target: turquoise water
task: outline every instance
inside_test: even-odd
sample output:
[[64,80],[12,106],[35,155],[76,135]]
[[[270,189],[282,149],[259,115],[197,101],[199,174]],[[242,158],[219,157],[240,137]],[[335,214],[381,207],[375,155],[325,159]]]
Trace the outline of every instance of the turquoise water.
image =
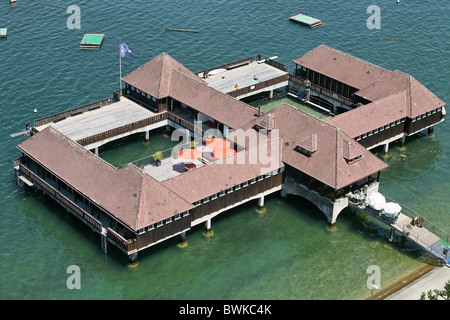
[[[122,253],[110,246],[106,256],[101,253],[99,237],[40,193],[15,189],[12,159],[19,155],[15,147],[24,137],[9,138],[10,134],[24,129],[24,122],[34,120],[33,108],[42,116],[108,97],[119,87],[118,39],[122,38],[136,56],[122,60],[123,75],[164,51],[192,70],[196,71],[252,55],[279,56],[278,60],[293,69],[293,59],[323,43],[392,70],[397,69],[411,74],[447,103],[450,99],[449,42],[449,29],[429,21],[447,21],[450,5],[448,1],[402,2],[399,6],[393,1],[378,1],[381,11],[381,30],[369,30],[366,25],[368,7],[373,1],[275,1],[261,0],[256,3],[248,1],[133,1],[132,5],[117,1],[76,1],[81,10],[81,30],[69,30],[66,25],[68,3],[21,0],[14,8],[6,2],[0,4],[0,27],[8,27],[8,38],[0,41],[2,56],[0,64],[1,146],[3,159],[0,163],[2,216],[0,226],[0,299],[360,299],[369,296],[366,270],[371,264],[380,266],[382,289],[428,262],[422,251],[398,235],[393,244],[388,243],[389,230],[361,212],[352,217],[349,211],[342,211],[335,228],[330,228],[324,215],[310,203],[295,197],[282,198],[275,195],[266,200],[266,214],[257,213],[255,202],[222,214],[211,222],[215,237],[205,238],[200,226],[187,233],[188,248],[177,248],[178,239],[172,239],[141,254],[138,264],[130,265]],[[387,157],[376,151],[391,166],[382,173],[380,191],[420,213],[446,230],[450,231],[449,210],[450,170],[449,166],[450,130],[448,121],[436,126],[433,136],[421,135],[408,139],[405,150],[392,143]],[[149,146],[138,138],[100,149],[100,155],[116,166],[152,153],[151,148],[167,143],[164,136],[151,136]],[[79,50],[79,43],[85,33],[106,33],[106,38],[100,50]],[[322,20],[325,25],[313,30],[285,20],[300,12]],[[66,268],[77,264],[81,271],[81,290],[68,290]],[[166,27],[200,30],[198,34],[163,31]],[[403,37],[405,41],[386,40],[381,37]]]

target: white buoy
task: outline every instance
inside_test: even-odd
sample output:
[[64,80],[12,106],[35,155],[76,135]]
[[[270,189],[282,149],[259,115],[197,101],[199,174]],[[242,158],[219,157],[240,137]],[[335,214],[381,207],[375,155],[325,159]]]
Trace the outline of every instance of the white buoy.
[[35,115],[37,113],[37,109],[35,107],[34,111]]

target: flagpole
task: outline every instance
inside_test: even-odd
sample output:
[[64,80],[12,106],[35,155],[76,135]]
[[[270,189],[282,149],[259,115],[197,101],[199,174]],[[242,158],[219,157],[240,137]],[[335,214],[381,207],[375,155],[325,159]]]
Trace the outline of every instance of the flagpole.
[[119,53],[120,69],[120,76],[119,80],[120,84],[120,89],[119,96],[122,96],[122,85],[121,76],[122,72],[121,61],[121,45],[120,43],[121,39],[119,39]]

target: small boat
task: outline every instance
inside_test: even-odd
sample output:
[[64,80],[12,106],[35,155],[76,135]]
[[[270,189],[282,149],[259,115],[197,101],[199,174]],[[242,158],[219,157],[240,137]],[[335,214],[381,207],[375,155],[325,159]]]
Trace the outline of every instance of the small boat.
[[14,0],[10,0],[10,3],[16,3],[18,1]]
[[207,74],[210,75],[214,75],[219,74],[226,71],[226,69],[216,69],[211,71]]

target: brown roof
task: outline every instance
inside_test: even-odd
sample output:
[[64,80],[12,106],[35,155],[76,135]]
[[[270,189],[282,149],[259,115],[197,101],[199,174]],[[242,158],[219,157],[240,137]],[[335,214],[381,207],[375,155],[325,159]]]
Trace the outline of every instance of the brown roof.
[[350,136],[354,138],[362,134],[366,133],[390,123],[404,118],[408,115],[407,100],[407,94],[405,90],[399,92],[375,101],[366,105],[357,108],[351,111],[345,112],[327,120],[326,121],[342,130]]
[[396,70],[355,93],[355,94],[364,98],[370,101],[374,101],[401,91],[406,91],[406,100],[407,116],[412,118],[437,108],[445,105],[446,104],[412,76],[397,70]]
[[320,45],[307,53],[294,60],[295,63],[330,77],[355,88],[359,89],[363,88],[391,72],[388,70],[358,58],[325,45]]
[[[284,166],[281,160],[281,139],[274,139],[273,143],[277,146],[276,156],[265,164],[263,159],[258,156],[259,149],[255,147],[244,150],[226,158],[201,167],[164,181],[163,184],[168,188],[178,194],[182,194],[185,199],[192,203],[203,199],[214,194],[224,191],[236,185],[240,184]],[[267,146],[268,154],[270,154],[272,141],[270,139]]]
[[122,78],[123,81],[155,97],[159,99],[168,96],[171,82],[172,71],[177,71],[203,84],[204,81],[165,52],[163,52],[154,58],[128,74]]
[[172,84],[170,88],[170,96],[186,104],[192,108],[197,110],[232,128],[238,128],[256,117],[257,112],[255,108],[222,92],[216,90],[203,83],[196,81],[182,73],[178,72],[173,72],[172,77]]
[[208,86],[205,82],[192,72],[166,53],[162,53],[143,65],[122,78],[123,81],[157,98],[161,98],[169,96],[223,123],[232,128],[236,128],[249,121],[253,118],[256,112],[254,108],[226,94],[220,92]]
[[[386,168],[386,164],[337,127],[301,111],[285,103],[284,103],[268,112],[274,119],[274,127],[279,130],[279,136],[283,139],[282,156],[282,161],[287,164],[337,190],[354,183],[370,175]],[[309,149],[310,157],[297,151],[299,145]],[[361,156],[360,160],[350,164],[346,160],[357,156]],[[252,128],[257,121],[251,121],[243,129]],[[226,137],[236,139],[236,133],[232,133]]]
[[48,127],[21,143],[18,148],[74,188],[133,230],[137,230],[185,211],[191,209],[192,205],[147,174],[130,164],[120,169],[114,167],[68,138],[53,128]]

